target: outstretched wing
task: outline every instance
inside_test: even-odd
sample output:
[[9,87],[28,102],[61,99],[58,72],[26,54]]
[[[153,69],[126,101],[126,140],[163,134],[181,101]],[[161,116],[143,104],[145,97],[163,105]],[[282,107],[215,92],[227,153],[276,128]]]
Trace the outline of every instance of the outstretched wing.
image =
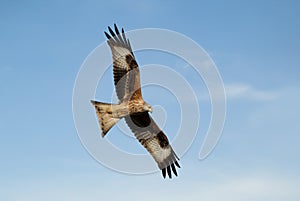
[[177,161],[179,159],[173,150],[166,136],[150,116],[148,112],[142,112],[140,113],[136,113],[129,116],[125,117],[126,122],[135,136],[139,141],[148,151],[152,156],[157,163],[159,168],[162,170],[162,174],[165,179],[167,171],[169,178],[172,178],[171,170],[177,177],[176,165],[179,169],[180,167]]
[[109,26],[108,29],[110,33],[104,32],[107,38],[108,38],[107,42],[111,50],[113,59],[113,66],[114,82],[116,90],[117,95],[120,101],[127,99],[137,99],[142,98],[140,83],[140,75],[138,65],[136,61],[130,45],[129,39],[126,38],[123,27],[120,33],[115,23],[114,25],[115,33]]

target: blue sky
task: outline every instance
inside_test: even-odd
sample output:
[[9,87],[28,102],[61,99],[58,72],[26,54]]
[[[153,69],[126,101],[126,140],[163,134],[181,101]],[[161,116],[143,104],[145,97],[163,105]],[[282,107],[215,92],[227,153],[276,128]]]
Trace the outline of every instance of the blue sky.
[[[28,1],[24,2],[10,1],[1,1],[0,12],[0,93],[1,97],[0,112],[0,154],[1,158],[0,173],[0,200],[42,200],[126,200],[182,200],[188,198],[192,200],[257,200],[284,200],[295,201],[300,199],[299,187],[300,150],[299,146],[300,138],[299,112],[300,90],[299,79],[300,53],[300,3],[296,1],[188,1],[181,2],[169,1],[104,1],[64,1]],[[115,22],[129,30],[153,27],[170,29],[190,37],[204,48],[215,62],[224,81],[227,95],[227,116],[222,138],[212,154],[202,162],[198,160],[199,149],[201,145],[205,128],[201,128],[190,150],[181,160],[182,167],[179,171],[179,177],[173,180],[163,180],[159,172],[140,176],[121,174],[102,166],[91,157],[81,144],[73,122],[72,107],[72,93],[76,76],[84,60],[91,51],[105,40],[103,31]],[[202,117],[204,127],[209,120],[204,101]],[[148,61],[151,54],[141,54],[137,61],[144,59]],[[110,99],[108,90],[103,93],[103,99]],[[186,73],[187,80],[192,74]],[[98,90],[97,98],[102,99]],[[111,77],[109,85],[113,84]],[[167,125],[167,130],[173,126]]]

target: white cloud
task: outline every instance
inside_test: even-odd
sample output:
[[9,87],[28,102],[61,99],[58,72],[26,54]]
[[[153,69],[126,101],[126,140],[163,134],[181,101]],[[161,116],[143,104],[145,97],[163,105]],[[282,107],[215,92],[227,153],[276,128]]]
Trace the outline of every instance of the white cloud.
[[234,83],[236,84],[225,84],[225,88],[226,94],[228,100],[233,99],[247,99],[259,101],[267,101],[276,99],[279,95],[279,93],[275,91],[265,91],[257,89],[251,86],[251,85],[239,83]]
[[297,189],[299,183],[292,180],[282,179],[278,178],[258,177],[245,176],[238,178],[230,178],[227,180],[222,182],[211,184],[207,186],[202,186],[202,196],[203,200],[219,201],[220,200],[225,201],[254,200],[290,200],[299,198],[300,194]]

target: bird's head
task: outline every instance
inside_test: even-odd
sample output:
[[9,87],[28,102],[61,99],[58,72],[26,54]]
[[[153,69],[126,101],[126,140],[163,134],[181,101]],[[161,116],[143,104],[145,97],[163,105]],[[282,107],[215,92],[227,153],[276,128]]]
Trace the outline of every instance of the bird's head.
[[144,110],[149,112],[152,113],[152,106],[149,104],[145,102],[143,108]]

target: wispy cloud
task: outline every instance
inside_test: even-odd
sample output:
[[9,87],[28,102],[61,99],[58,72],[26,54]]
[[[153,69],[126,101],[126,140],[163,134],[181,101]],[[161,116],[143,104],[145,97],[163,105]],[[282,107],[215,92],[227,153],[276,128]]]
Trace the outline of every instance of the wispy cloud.
[[[250,85],[251,84],[239,83],[236,83],[232,84],[224,84],[225,95],[227,101],[239,100],[260,101],[271,101],[276,99],[280,96],[282,91],[278,89],[279,90],[262,90]],[[211,98],[207,90],[206,90],[202,88],[200,92],[196,91],[196,93],[199,96],[200,100],[204,100],[206,101],[211,99]],[[214,99],[215,98],[222,100],[224,98],[220,96],[223,94],[223,88],[219,87],[214,89],[221,90],[213,92],[215,93]],[[190,102],[195,100],[189,100],[187,97],[186,99],[190,101]],[[185,96],[188,97],[190,96]]]
[[234,84],[225,84],[225,88],[226,94],[228,100],[233,99],[246,99],[258,101],[267,101],[276,99],[279,95],[280,94],[276,91],[270,91],[257,89],[250,85],[241,83],[236,83]]
[[[201,187],[201,197],[205,200],[220,200],[224,201],[253,200],[285,200],[283,199],[292,200],[296,200],[300,196],[298,191],[296,187],[299,183],[294,180],[291,180],[278,178],[258,177],[241,177],[239,178],[232,178],[228,180],[215,183],[207,183]],[[198,195],[193,196],[195,201]]]

